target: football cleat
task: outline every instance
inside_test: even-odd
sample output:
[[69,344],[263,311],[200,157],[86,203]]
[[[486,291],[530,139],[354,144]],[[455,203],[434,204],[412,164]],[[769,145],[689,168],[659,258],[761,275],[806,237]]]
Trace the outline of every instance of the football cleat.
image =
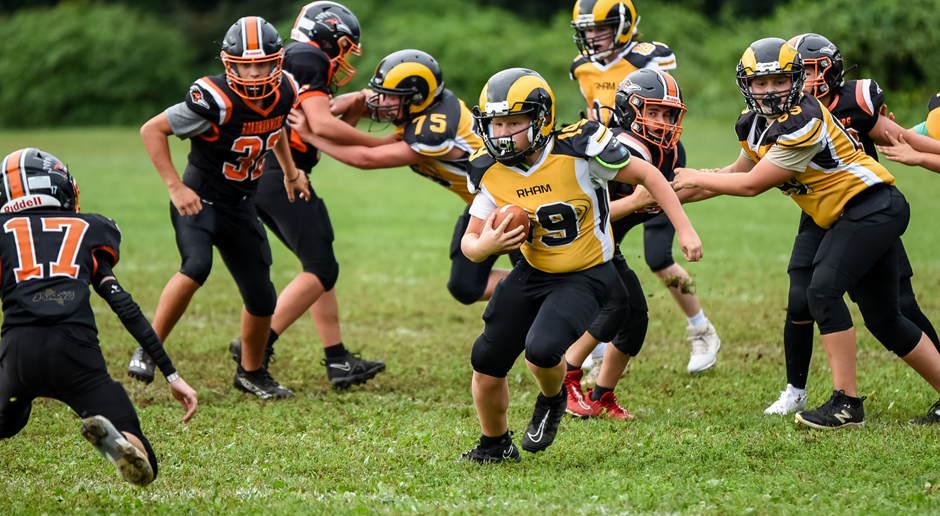
[[786,390],[781,392],[779,398],[770,406],[764,410],[764,414],[769,414],[784,415],[805,410],[807,402],[807,398],[805,389],[796,389],[791,384],[787,384]]
[[153,359],[144,351],[142,347],[138,347],[133,354],[128,367],[128,376],[145,383],[149,384],[154,380],[156,365]]
[[717,359],[717,353],[720,348],[721,341],[717,334],[715,329],[710,322],[706,322],[698,326],[691,326],[687,327],[688,339],[691,343],[691,347],[690,360],[688,364],[687,369],[690,374],[704,371],[714,366]]
[[321,365],[325,365],[330,383],[339,388],[347,388],[352,385],[363,384],[385,370],[386,366],[384,362],[380,361],[371,361],[363,360],[358,353],[351,353],[341,358],[329,358],[321,360]]
[[291,391],[283,387],[275,381],[268,371],[263,368],[253,372],[247,372],[239,366],[235,374],[233,383],[235,387],[244,392],[253,394],[262,399],[276,399],[291,398],[295,396]]
[[[612,419],[627,420],[636,419],[627,409],[619,405],[613,392],[607,392],[602,395],[600,399],[591,403],[602,409],[606,409],[605,416]],[[589,388],[588,393],[588,398],[591,399],[593,390]]]
[[521,462],[521,457],[519,452],[513,443],[512,439],[511,435],[499,443],[491,446],[484,446],[481,439],[476,447],[461,455],[461,460],[472,461],[481,464],[496,463],[509,460],[510,461]]
[[556,436],[560,422],[566,410],[566,400],[565,396],[559,396],[561,401],[555,404],[546,403],[542,401],[543,395],[537,398],[531,420],[521,440],[521,445],[524,450],[534,453],[544,450],[552,444]]
[[588,357],[591,361],[591,365],[587,367],[588,372],[583,381],[586,384],[594,384],[599,376],[602,368],[604,358],[603,355],[596,358]]
[[125,481],[141,487],[150,484],[154,478],[154,472],[145,454],[128,442],[123,434],[117,430],[109,420],[102,416],[94,416],[83,419],[81,430],[83,437],[90,443],[107,459],[118,469]]
[[812,428],[825,430],[852,427],[862,427],[865,421],[863,403],[866,398],[855,398],[845,395],[844,391],[834,391],[829,400],[817,409],[799,412],[795,416],[796,421]]
[[940,423],[940,400],[938,400],[929,410],[925,416],[909,420],[909,423],[918,425],[927,424],[931,424]]
[[584,419],[602,414],[604,409],[597,405],[584,395],[580,381],[583,374],[583,370],[580,369],[566,372],[563,386],[566,392],[567,399],[566,412],[574,416]]
[[[231,341],[229,349],[233,359],[237,365],[241,365],[242,345],[242,337],[238,337]],[[264,356],[262,364],[262,368],[266,370],[268,369],[271,362],[273,361],[272,358],[275,353],[273,346],[270,345],[265,348]]]

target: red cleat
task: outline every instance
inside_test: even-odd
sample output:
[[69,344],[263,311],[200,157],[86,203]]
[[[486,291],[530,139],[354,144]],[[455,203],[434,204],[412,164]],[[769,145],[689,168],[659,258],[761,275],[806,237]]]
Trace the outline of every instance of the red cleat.
[[570,371],[566,373],[564,381],[564,387],[566,391],[567,399],[567,403],[566,412],[574,416],[584,419],[602,414],[603,408],[586,397],[583,392],[580,381],[583,375],[583,371],[580,369],[574,371]]
[[[606,409],[606,417],[614,419],[625,420],[631,420],[636,418],[627,410],[619,405],[613,392],[606,392],[598,401],[588,401],[599,408]],[[589,389],[587,395],[587,399],[590,400],[593,389]]]

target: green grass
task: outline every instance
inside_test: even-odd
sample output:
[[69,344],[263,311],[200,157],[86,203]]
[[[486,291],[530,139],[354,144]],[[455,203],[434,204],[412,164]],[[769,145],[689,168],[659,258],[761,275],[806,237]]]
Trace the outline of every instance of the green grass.
[[[369,384],[343,393],[330,390],[320,363],[322,346],[307,316],[282,336],[272,373],[299,396],[293,400],[269,403],[252,400],[231,388],[232,366],[226,343],[237,334],[241,300],[221,261],[166,345],[183,377],[200,392],[200,413],[187,425],[161,380],[148,387],[128,380],[123,369],[135,345],[105,304],[95,299],[102,347],[112,373],[128,389],[161,462],[161,477],[148,489],[131,488],[79,437],[77,417],[61,402],[37,400],[30,424],[17,437],[0,442],[0,514],[368,514],[372,513],[729,514],[940,514],[940,478],[938,428],[912,428],[906,424],[937,399],[927,384],[861,329],[859,347],[859,388],[867,400],[867,426],[858,432],[822,433],[796,426],[791,418],[765,417],[762,411],[785,385],[782,331],[787,284],[786,264],[800,214],[794,202],[772,191],[756,199],[719,198],[687,208],[704,244],[705,260],[686,266],[696,279],[702,304],[724,340],[716,369],[696,378],[685,374],[688,351],[682,314],[643,263],[641,231],[628,236],[623,249],[649,295],[651,324],[646,346],[616,390],[619,398],[639,419],[628,423],[566,419],[554,445],[545,454],[524,455],[522,464],[482,467],[454,462],[480,434],[470,393],[469,349],[482,328],[482,304],[466,307],[451,299],[446,289],[450,237],[462,204],[457,197],[406,170],[356,172],[327,159],[313,173],[313,184],[331,209],[342,276],[337,286],[346,346],[387,363],[388,371]],[[118,276],[150,318],[163,286],[180,265],[168,216],[168,196],[133,129],[0,132],[0,155],[24,146],[38,146],[66,160],[81,184],[83,211],[103,213],[119,222],[124,236]],[[915,269],[915,288],[925,314],[940,323],[940,264],[937,260],[940,178],[919,169],[891,167],[913,207],[913,221],[904,239]],[[688,118],[683,138],[693,166],[723,166],[738,153],[730,122]],[[510,428],[523,430],[538,390],[521,360],[510,374]],[[810,404],[821,404],[831,391],[827,364],[818,340],[810,377]],[[298,261],[275,240],[272,279],[282,289],[299,270]],[[181,170],[187,144],[175,143],[172,151]]]

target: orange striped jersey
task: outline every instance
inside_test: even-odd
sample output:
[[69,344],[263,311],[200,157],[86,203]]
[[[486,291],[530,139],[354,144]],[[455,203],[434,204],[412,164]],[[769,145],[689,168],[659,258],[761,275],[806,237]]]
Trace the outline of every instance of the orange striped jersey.
[[926,120],[914,128],[917,133],[936,139],[940,140],[940,108],[940,93],[939,93],[931,99],[928,104],[928,108],[929,112]]
[[118,262],[121,233],[114,221],[98,214],[69,212],[40,209],[33,209],[10,214],[0,214],[0,225],[4,229],[0,236],[0,295],[3,305],[2,333],[14,326],[50,326],[66,324],[82,326],[96,332],[95,320],[89,300],[89,286],[97,270],[98,263],[93,253],[99,250],[99,256],[106,256],[112,265]]
[[209,191],[214,199],[236,201],[251,195],[256,189],[256,180],[262,175],[265,157],[268,151],[273,149],[281,134],[281,130],[298,96],[298,87],[288,72],[282,72],[282,79],[274,94],[264,100],[266,108],[259,108],[242,98],[228,86],[225,74],[204,77],[196,81],[189,90],[185,100],[186,107],[191,111],[208,122],[210,128],[192,139],[188,162],[201,175],[197,180],[183,178],[187,185],[204,197]]
[[668,71],[676,68],[676,57],[666,44],[656,42],[633,42],[608,63],[603,65],[579,54],[574,60],[570,70],[570,79],[578,82],[589,110],[601,115],[596,119],[606,124],[614,107],[617,88],[621,81],[635,70],[643,68],[652,68]]
[[[313,42],[292,42],[285,47],[283,64],[283,68],[296,82],[298,89],[298,95],[295,107],[308,98],[319,96],[329,97],[332,93],[331,86],[333,66],[328,56]],[[303,140],[287,126],[290,137],[290,144],[292,152],[292,157],[297,168],[307,173],[318,163],[320,155],[318,149]]]
[[786,114],[776,119],[767,119],[749,111],[744,112],[737,121],[735,131],[745,154],[756,163],[765,156],[775,146],[788,151],[818,145],[819,149],[803,172],[798,172],[793,178],[777,187],[791,197],[820,227],[829,228],[843,212],[845,204],[855,195],[876,184],[894,184],[894,177],[881,165],[864,152],[841,124],[814,96],[804,96],[801,101]]
[[833,91],[833,96],[828,108],[834,117],[840,122],[850,135],[860,143],[864,151],[877,161],[878,154],[873,141],[869,135],[880,117],[879,111],[884,104],[885,98],[882,89],[873,79],[850,80]]
[[540,158],[531,168],[506,166],[499,163],[483,149],[474,154],[470,161],[470,186],[478,194],[470,210],[472,216],[485,220],[495,208],[511,204],[524,208],[530,215],[530,233],[521,250],[528,263],[539,270],[550,273],[563,273],[579,271],[607,262],[613,257],[614,245],[609,219],[609,199],[606,182],[614,177],[619,169],[629,163],[630,154],[606,127],[594,121],[583,120],[557,132],[542,151]]
[[[472,203],[474,195],[469,192],[467,184],[467,168],[470,155],[484,146],[482,140],[473,132],[473,118],[467,106],[449,90],[445,89],[439,101],[423,111],[406,124],[395,129],[415,152],[432,159],[410,166],[415,173],[435,182],[458,195],[467,204]],[[446,160],[442,157],[451,152],[455,148],[464,151],[463,157],[453,160]]]

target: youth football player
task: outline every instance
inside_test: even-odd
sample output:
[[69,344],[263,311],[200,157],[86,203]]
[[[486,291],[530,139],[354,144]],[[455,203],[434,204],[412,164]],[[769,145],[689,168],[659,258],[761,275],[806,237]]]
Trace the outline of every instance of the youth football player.
[[[523,450],[540,452],[553,443],[566,407],[564,353],[588,328],[602,305],[613,295],[627,295],[614,266],[610,263],[615,251],[609,219],[607,180],[644,184],[674,222],[682,250],[690,261],[701,258],[701,242],[664,177],[655,167],[641,160],[631,160],[629,151],[601,123],[585,120],[556,132],[554,97],[548,84],[534,71],[514,67],[490,77],[473,112],[486,148],[474,154],[470,162],[470,182],[476,195],[470,210],[471,219],[461,243],[464,254],[476,263],[497,254],[520,248],[524,257],[496,288],[484,313],[485,329],[473,346],[471,361],[473,369],[472,391],[482,432],[479,445],[462,455],[462,459],[483,463],[521,459],[508,430],[507,417],[509,394],[506,376],[519,354],[524,351],[528,367],[538,382],[539,390],[532,418],[520,442]],[[493,227],[498,206],[517,204],[531,215],[532,230],[526,235],[519,226],[507,232],[512,216]]]
[[[161,341],[165,340],[211,271],[213,245],[217,248],[238,287],[244,303],[240,326],[245,348],[233,380],[235,387],[263,399],[293,397],[292,393],[276,382],[262,365],[277,297],[270,275],[271,253],[266,234],[251,200],[264,169],[266,151],[272,150],[285,171],[283,184],[287,192],[284,201],[293,201],[296,190],[306,199],[309,195],[306,176],[294,167],[283,126],[299,92],[290,74],[282,71],[283,49],[277,30],[260,17],[250,16],[238,20],[223,37],[221,57],[226,73],[196,80],[183,101],[153,118],[141,128],[141,135],[152,162],[168,188],[171,200],[170,213],[183,266],[163,290],[152,325]],[[189,159],[182,181],[172,163],[167,140],[170,134],[192,142]],[[132,359],[128,374],[144,381],[153,379],[153,360],[140,348]]]
[[[740,158],[719,173],[704,173],[690,169],[676,169],[675,188],[694,187],[731,195],[754,196],[776,186],[791,197],[825,232],[814,253],[814,270],[805,294],[812,319],[818,324],[832,373],[834,391],[829,400],[817,409],[797,412],[796,421],[813,428],[828,429],[863,426],[865,419],[862,397],[858,397],[856,378],[856,342],[851,316],[842,296],[851,288],[868,328],[884,346],[903,359],[940,393],[940,355],[926,334],[899,311],[898,290],[900,280],[897,242],[909,223],[910,207],[894,184],[894,176],[863,151],[845,129],[817,98],[802,93],[806,76],[802,59],[795,48],[780,38],[765,38],[749,45],[737,67],[737,81],[748,107],[735,126],[742,151]],[[936,422],[940,419],[932,410],[927,416],[911,421],[915,423]]]
[[[576,0],[571,25],[575,32],[574,38],[579,50],[570,70],[570,79],[577,81],[588,106],[588,118],[616,127],[616,121],[611,122],[618,85],[627,75],[638,69],[671,70],[676,68],[676,55],[665,45],[658,42],[636,42],[639,18],[632,0]],[[667,217],[655,217],[644,223],[644,254],[648,266],[665,284],[688,320],[687,331],[691,345],[690,359],[687,368],[689,373],[701,372],[715,365],[721,342],[714,327],[705,316],[687,271],[673,260],[672,250],[675,231]],[[677,145],[677,167],[685,167],[685,153],[680,141]],[[596,365],[589,376],[593,377],[597,370]],[[601,352],[604,346],[596,350],[593,356]]]
[[118,469],[127,482],[143,487],[153,481],[158,472],[157,457],[142,430],[134,407],[122,385],[110,377],[100,349],[95,319],[89,300],[89,285],[107,302],[136,341],[152,356],[169,384],[171,394],[187,410],[183,421],[189,421],[198,408],[197,394],[178,374],[161,343],[129,293],[122,289],[111,269],[118,263],[121,233],[114,221],[97,214],[79,213],[77,187],[67,168],[54,156],[34,148],[18,149],[4,158],[0,166],[0,261],[3,265],[0,292],[3,304],[2,338],[0,342],[0,439],[14,437],[28,424],[34,398],[47,397],[64,402],[83,419],[81,432],[86,439]]

